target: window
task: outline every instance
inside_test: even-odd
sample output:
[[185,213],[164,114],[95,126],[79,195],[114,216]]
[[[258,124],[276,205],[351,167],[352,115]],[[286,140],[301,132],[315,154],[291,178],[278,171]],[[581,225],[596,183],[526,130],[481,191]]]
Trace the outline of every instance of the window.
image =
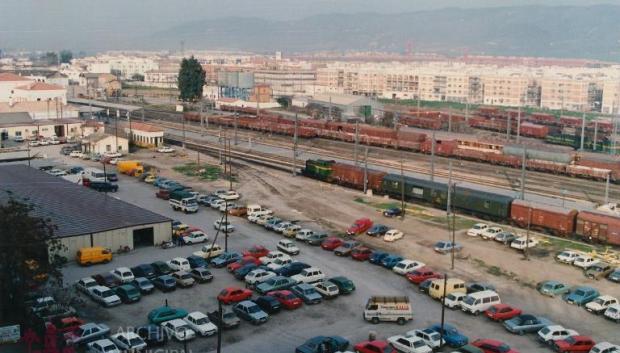
[[110,152],[111,150],[111,145],[106,145],[105,150],[106,148],[106,152]]

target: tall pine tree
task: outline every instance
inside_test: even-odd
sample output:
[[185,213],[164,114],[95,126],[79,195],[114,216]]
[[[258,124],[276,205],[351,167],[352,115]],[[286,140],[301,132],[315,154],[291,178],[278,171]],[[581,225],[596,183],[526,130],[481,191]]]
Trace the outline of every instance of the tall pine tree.
[[184,58],[181,63],[181,66],[178,77],[178,86],[180,93],[179,99],[186,102],[199,100],[202,96],[203,91],[203,87],[205,83],[205,71],[197,60],[193,56],[188,59]]

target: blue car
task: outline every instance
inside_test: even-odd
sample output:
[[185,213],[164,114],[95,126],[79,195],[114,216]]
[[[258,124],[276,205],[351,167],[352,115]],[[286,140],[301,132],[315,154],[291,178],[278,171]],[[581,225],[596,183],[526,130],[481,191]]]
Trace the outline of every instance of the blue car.
[[[469,343],[468,337],[462,334],[454,326],[447,324],[443,325],[444,330],[443,338],[446,343],[447,344],[452,347],[460,347],[465,345]],[[429,327],[428,329],[432,330],[441,334],[442,329],[441,328],[441,324],[436,324]]]
[[295,294],[295,295],[303,300],[305,304],[318,304],[322,302],[322,296],[316,290],[312,285],[304,283],[293,286],[290,290]]
[[235,278],[239,280],[243,280],[248,273],[260,267],[253,263],[249,263],[236,270],[235,270],[233,274]]
[[211,265],[217,268],[225,267],[226,266],[231,263],[235,262],[243,257],[242,256],[241,254],[237,252],[225,252],[223,253],[212,260],[211,261]]
[[620,268],[616,268],[613,272],[609,274],[607,278],[611,281],[615,282],[620,283]]
[[233,311],[237,316],[250,322],[253,324],[258,325],[267,322],[268,318],[269,318],[268,314],[263,311],[257,304],[249,300],[244,301],[240,302],[233,306]]
[[372,236],[381,236],[385,234],[390,228],[387,227],[387,226],[380,224],[374,224],[366,233],[367,235]]
[[389,253],[380,251],[373,251],[373,252],[369,258],[369,262],[376,265],[380,265],[382,264],[382,260],[386,257],[389,256]]
[[569,292],[563,295],[563,300],[570,304],[576,304],[574,305],[582,306],[597,298],[601,294],[597,290],[591,287],[585,286],[581,286],[574,288]]
[[503,326],[510,332],[522,335],[526,333],[533,333],[537,332],[544,327],[547,326],[554,325],[551,321],[543,317],[538,317],[533,315],[527,314],[523,314],[510,319],[503,322]]
[[329,352],[346,351],[349,346],[349,341],[344,338],[340,336],[316,336],[306,341],[303,345],[299,346],[295,349],[295,353],[314,353]]
[[381,262],[382,266],[386,268],[391,269],[397,264],[404,259],[402,256],[396,255],[387,255]]
[[278,269],[274,271],[277,275],[282,276],[290,277],[299,274],[304,269],[311,267],[311,266],[305,263],[301,262],[293,262],[289,264]]
[[207,262],[203,257],[194,255],[192,255],[186,258],[189,264],[192,269],[201,267],[204,268],[208,267],[208,263]]
[[402,209],[397,207],[391,207],[393,208],[389,208],[384,211],[383,214],[386,217],[394,217],[402,215]]

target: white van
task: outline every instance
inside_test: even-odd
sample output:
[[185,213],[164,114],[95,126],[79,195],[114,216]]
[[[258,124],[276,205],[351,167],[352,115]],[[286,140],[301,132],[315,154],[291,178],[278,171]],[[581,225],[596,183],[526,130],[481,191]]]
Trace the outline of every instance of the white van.
[[249,204],[246,206],[247,210],[247,215],[250,216],[254,214],[256,212],[263,211],[264,209],[261,205],[255,204]]
[[372,296],[367,302],[364,312],[364,319],[376,324],[382,321],[392,321],[402,325],[413,319],[413,312],[409,297],[403,296]]
[[495,291],[489,290],[485,290],[483,291],[477,292],[466,296],[461,303],[461,307],[462,311],[477,315],[484,311],[490,307],[496,304],[500,304],[501,302],[499,295]]
[[107,178],[106,179],[106,175],[103,170],[102,170],[95,168],[87,168],[82,172],[83,178],[89,179],[87,180],[91,181],[100,182],[105,182]]

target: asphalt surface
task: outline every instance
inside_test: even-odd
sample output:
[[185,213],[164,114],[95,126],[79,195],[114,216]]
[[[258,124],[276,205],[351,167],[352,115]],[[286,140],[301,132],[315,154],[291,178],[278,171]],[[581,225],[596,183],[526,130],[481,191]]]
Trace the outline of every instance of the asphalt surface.
[[[321,268],[328,276],[345,275],[355,282],[357,289],[353,294],[326,301],[319,305],[305,306],[296,311],[275,313],[265,325],[254,326],[244,321],[238,329],[223,332],[224,352],[293,352],[294,348],[309,338],[318,335],[340,335],[348,339],[352,344],[367,339],[369,332],[376,332],[378,338],[382,339],[414,329],[426,327],[441,320],[441,305],[421,292],[404,278],[384,268],[339,257],[320,248],[300,244],[301,252],[295,259]],[[147,315],[150,310],[164,304],[166,300],[170,306],[206,312],[217,309],[216,296],[223,287],[244,285],[223,269],[211,269],[215,277],[213,282],[165,294],[158,292],[143,298],[139,303],[107,309],[102,309],[89,303],[82,310],[86,319],[108,324],[114,332],[147,323]],[[203,229],[212,237],[216,234],[211,224],[222,215],[218,212],[204,207],[196,214],[187,215],[172,211],[167,202],[154,198],[155,188],[129,177],[120,175],[119,191],[112,196]],[[551,352],[547,348],[540,346],[532,336],[519,336],[508,333],[500,324],[492,322],[483,317],[474,317],[458,311],[446,310],[445,315],[446,322],[456,326],[473,341],[477,338],[492,338],[502,340],[522,352]],[[128,254],[117,255],[110,264],[83,268],[73,263],[67,266],[64,272],[66,281],[70,283],[83,277],[109,271],[119,266],[129,266],[161,260],[169,260],[178,256],[189,256],[192,252],[200,249],[201,245],[164,249],[154,247],[139,248]],[[414,308],[414,320],[402,326],[390,323],[374,325],[362,320],[363,309],[368,298],[374,295],[406,295],[410,297]],[[588,314],[582,309],[563,304],[567,317],[583,316],[583,321],[565,322],[562,311],[550,319],[575,329],[584,334],[593,334],[596,340],[618,340],[618,326]],[[263,229],[240,218],[232,217],[231,221],[237,229],[229,238],[229,249],[239,251],[256,244],[262,244],[273,250],[281,236]],[[538,306],[544,301],[550,299],[539,296],[525,297],[518,291],[499,291],[503,302],[511,303],[529,312],[528,308]],[[209,352],[216,348],[216,337],[194,339],[188,348],[196,352]],[[184,345],[174,342],[166,348],[182,349]],[[61,158],[71,165],[80,164],[80,161]],[[220,238],[217,242],[223,246],[225,242]],[[255,201],[241,199],[239,203]],[[50,164],[49,160],[41,164]]]

